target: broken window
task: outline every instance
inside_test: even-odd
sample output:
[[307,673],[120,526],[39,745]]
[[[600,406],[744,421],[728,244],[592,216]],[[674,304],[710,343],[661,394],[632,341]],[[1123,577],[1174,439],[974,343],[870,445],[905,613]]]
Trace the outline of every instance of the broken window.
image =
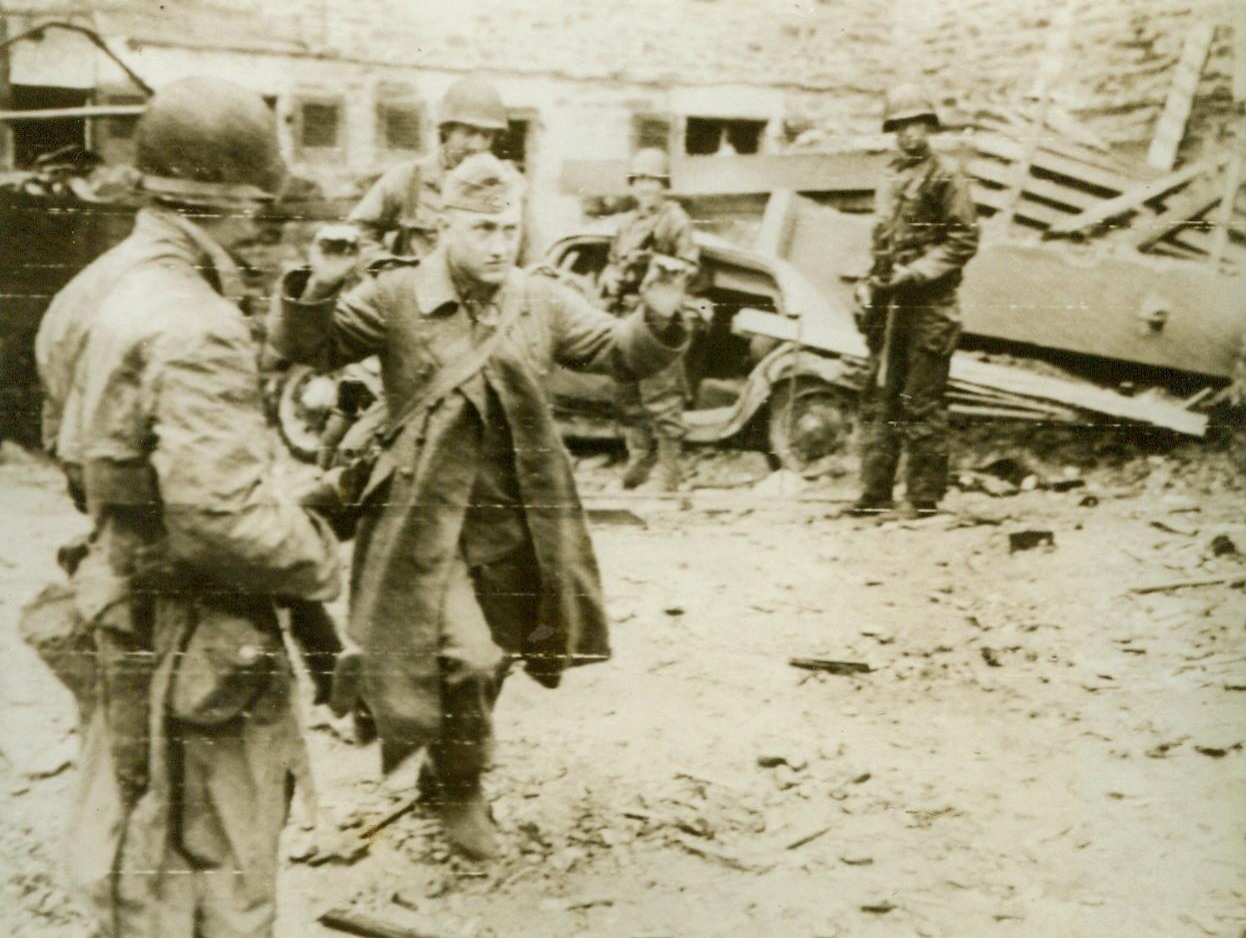
[[[81,117],[60,119],[17,120],[12,123],[13,159],[15,167],[29,168],[40,157],[57,152],[85,150],[87,145],[86,121]],[[89,92],[83,89],[15,84],[11,86],[13,110],[39,110],[85,106],[88,102]]]
[[341,102],[326,100],[303,100],[300,104],[298,111],[299,130],[298,139],[300,150],[333,150],[339,147],[341,116]]
[[766,124],[765,120],[757,120],[690,117],[686,120],[685,139],[685,151],[688,155],[755,154],[759,152]]
[[672,122],[670,116],[638,114],[633,117],[633,152],[646,148],[656,148],[669,153],[672,131]]
[[529,117],[509,117],[507,130],[500,134],[495,142],[493,149],[494,154],[501,159],[509,160],[522,172],[526,172],[526,165],[529,137],[532,121]]
[[418,105],[404,102],[382,102],[378,104],[377,123],[380,148],[384,150],[412,152],[418,152],[423,149],[421,115]]

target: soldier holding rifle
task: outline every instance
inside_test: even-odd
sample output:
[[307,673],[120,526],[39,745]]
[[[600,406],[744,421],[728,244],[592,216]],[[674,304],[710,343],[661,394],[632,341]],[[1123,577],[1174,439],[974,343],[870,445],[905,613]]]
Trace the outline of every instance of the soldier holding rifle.
[[862,474],[863,492],[850,512],[863,515],[889,511],[894,507],[893,488],[902,448],[906,451],[907,513],[915,516],[933,514],[945,492],[949,460],[949,425],[945,394],[951,358],[962,329],[956,295],[964,267],[977,251],[979,236],[976,210],[965,179],[954,162],[931,149],[929,135],[940,126],[932,101],[914,85],[901,85],[888,96],[882,130],[895,133],[898,152],[877,192],[871,276],[857,291],[857,319],[870,351],[867,381],[862,397],[863,435]]

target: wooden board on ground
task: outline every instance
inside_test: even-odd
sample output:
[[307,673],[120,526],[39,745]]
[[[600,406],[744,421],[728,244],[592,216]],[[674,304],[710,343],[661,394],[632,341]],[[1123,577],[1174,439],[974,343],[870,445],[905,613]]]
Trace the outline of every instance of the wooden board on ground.
[[[1206,432],[1207,418],[1184,409],[1180,404],[1146,398],[1131,398],[1086,382],[1044,375],[1001,364],[981,361],[962,351],[953,355],[951,370],[952,391],[997,390],[1019,397],[1054,403],[1085,412],[1100,413],[1120,419],[1163,427],[1187,435],[1200,437]],[[852,355],[859,346],[844,341],[840,324],[812,318],[786,319],[763,311],[744,309],[737,314],[733,327],[739,331],[769,336],[831,353]]]

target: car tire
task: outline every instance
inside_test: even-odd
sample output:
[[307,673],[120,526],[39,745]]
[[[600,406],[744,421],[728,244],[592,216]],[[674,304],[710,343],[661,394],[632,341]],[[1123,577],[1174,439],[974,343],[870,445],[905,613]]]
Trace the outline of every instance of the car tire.
[[310,410],[303,404],[303,395],[309,383],[320,378],[315,369],[302,365],[293,365],[282,375],[276,406],[276,421],[279,432],[288,449],[298,459],[305,462],[315,462],[320,448],[320,439],[328,414],[327,410]]
[[770,395],[768,421],[768,438],[771,460],[779,467],[803,474],[816,472],[826,458],[844,450],[852,431],[855,401],[851,392],[814,378],[797,377],[783,379],[776,383]]

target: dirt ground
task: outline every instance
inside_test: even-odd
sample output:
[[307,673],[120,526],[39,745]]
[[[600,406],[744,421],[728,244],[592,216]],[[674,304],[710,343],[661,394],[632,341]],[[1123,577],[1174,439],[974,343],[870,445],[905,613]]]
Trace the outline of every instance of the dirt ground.
[[[1194,448],[1113,458],[1101,446],[1075,469],[1055,447],[1029,447],[1022,466],[970,474],[952,494],[945,514],[927,521],[859,521],[835,517],[854,489],[848,466],[815,484],[770,472],[759,453],[710,454],[699,459],[687,499],[624,498],[602,453],[579,458],[614,625],[615,660],[572,672],[554,693],[516,674],[500,700],[498,764],[488,781],[507,856],[485,869],[448,857],[433,820],[417,808],[369,838],[370,852],[353,863],[323,862],[327,842],[300,801],[284,845],[279,938],[336,935],[315,922],[327,909],[354,908],[431,938],[863,936],[1243,936],[1246,932],[1246,525],[1241,469],[1223,454]],[[0,470],[0,651],[7,665],[0,690],[0,863],[6,866],[0,916],[6,936],[83,938],[88,932],[56,869],[74,782],[71,701],[14,634],[16,609],[54,574],[54,548],[81,527],[52,468],[6,446]],[[411,770],[379,783],[375,747],[349,747],[316,712],[311,733],[320,803],[346,843],[411,798]],[[863,663],[871,670],[844,675],[793,668],[793,656]],[[1005,441],[977,438],[965,469],[1011,453]],[[1010,534],[1049,531],[1054,542],[1011,552]],[[1213,577],[1219,583],[1145,593],[1136,588]]]

